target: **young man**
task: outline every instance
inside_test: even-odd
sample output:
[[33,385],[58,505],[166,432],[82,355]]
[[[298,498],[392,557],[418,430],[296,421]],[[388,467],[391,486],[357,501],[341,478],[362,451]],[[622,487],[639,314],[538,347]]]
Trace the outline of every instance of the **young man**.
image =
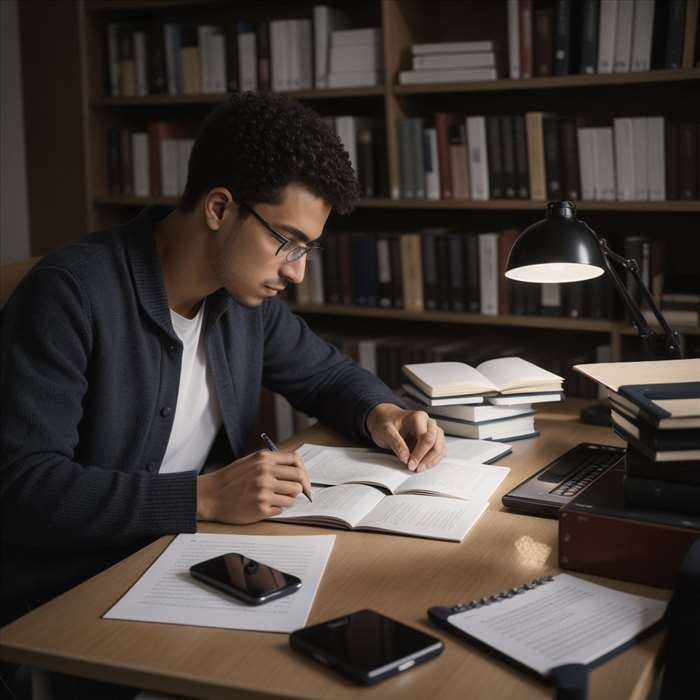
[[[410,470],[432,467],[444,455],[444,434],[425,413],[402,410],[386,386],[315,335],[277,296],[288,284],[300,283],[332,208],[347,214],[359,192],[346,152],[328,126],[310,110],[281,96],[235,95],[213,112],[202,127],[190,158],[187,187],[177,208],[170,212],[149,208],[128,224],[99,233],[43,259],[25,278],[2,312],[1,394],[2,398],[2,586],[4,623],[100,571],[163,534],[197,531],[197,519],[247,524],[280,512],[309,484],[304,465],[296,453],[261,451],[244,456],[244,447],[255,420],[261,385],[284,395],[297,407],[350,437],[392,449]],[[204,465],[225,465],[200,474]]]

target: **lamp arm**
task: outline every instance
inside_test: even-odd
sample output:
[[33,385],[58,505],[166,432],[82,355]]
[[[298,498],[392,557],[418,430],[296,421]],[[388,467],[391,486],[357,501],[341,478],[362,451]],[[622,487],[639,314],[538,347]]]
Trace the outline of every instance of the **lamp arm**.
[[[601,237],[599,244],[605,266],[607,271],[624,300],[632,317],[632,322],[641,337],[648,345],[657,359],[678,359],[682,357],[678,332],[673,331],[657,306],[650,292],[642,280],[637,262],[633,259],[627,259],[614,252],[609,248],[605,239]],[[630,294],[626,286],[615,271],[610,261],[615,261],[632,274],[635,284],[639,288],[644,299],[658,321],[663,333],[663,338],[652,329],[641,311],[639,305]]]

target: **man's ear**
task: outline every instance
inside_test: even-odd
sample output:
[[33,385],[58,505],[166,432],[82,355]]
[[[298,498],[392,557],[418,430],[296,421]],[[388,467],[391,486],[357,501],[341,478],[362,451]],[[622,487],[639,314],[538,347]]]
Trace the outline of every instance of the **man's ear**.
[[208,227],[212,230],[218,231],[228,218],[236,215],[236,208],[232,206],[234,204],[233,199],[229,191],[225,188],[215,188],[208,192],[204,201],[204,214]]

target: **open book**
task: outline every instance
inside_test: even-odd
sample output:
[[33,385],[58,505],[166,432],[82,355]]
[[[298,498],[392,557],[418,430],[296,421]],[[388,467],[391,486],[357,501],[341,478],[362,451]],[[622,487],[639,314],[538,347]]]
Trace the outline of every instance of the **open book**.
[[521,394],[561,393],[563,378],[519,357],[505,357],[486,361],[474,368],[464,363],[456,362],[440,362],[404,365],[402,369],[414,385],[430,398],[438,397],[502,394],[506,395]]
[[313,504],[300,495],[292,506],[270,519],[303,524],[325,525],[350,529],[376,530],[443,540],[461,541],[488,506],[488,499],[509,472],[509,468],[447,458],[431,469],[418,473],[410,472],[395,456],[351,448],[326,448],[319,446],[305,446],[300,449],[312,483],[327,485],[313,489]]

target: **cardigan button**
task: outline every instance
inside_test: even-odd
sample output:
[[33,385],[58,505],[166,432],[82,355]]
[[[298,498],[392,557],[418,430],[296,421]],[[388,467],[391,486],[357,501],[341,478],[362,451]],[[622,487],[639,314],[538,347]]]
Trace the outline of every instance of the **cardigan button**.
[[180,348],[180,346],[174,343],[172,343],[167,346],[167,348],[170,353],[174,353],[178,351]]
[[172,413],[172,409],[170,406],[166,406],[162,408],[160,412],[162,417],[166,418],[169,417]]

